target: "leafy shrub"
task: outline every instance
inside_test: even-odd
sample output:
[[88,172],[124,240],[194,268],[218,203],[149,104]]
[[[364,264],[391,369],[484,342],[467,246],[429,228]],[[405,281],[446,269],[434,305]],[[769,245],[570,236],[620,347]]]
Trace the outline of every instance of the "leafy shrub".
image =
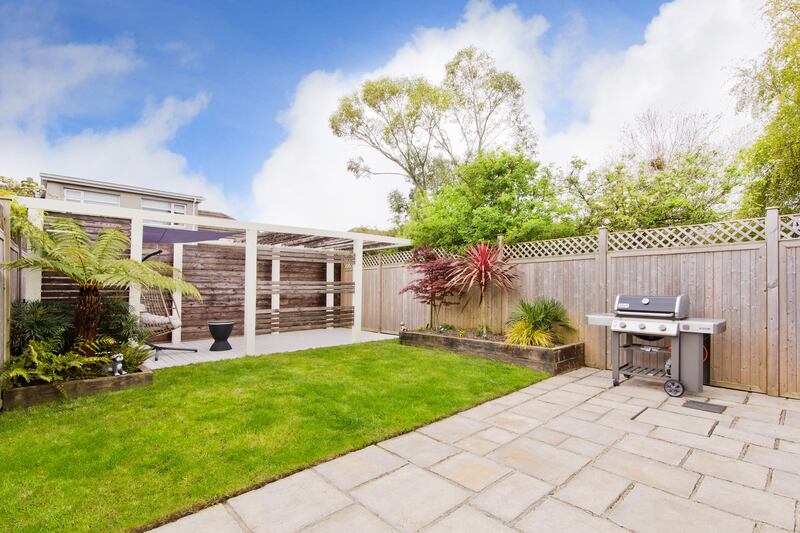
[[102,297],[102,311],[98,327],[98,335],[112,338],[121,346],[126,344],[130,341],[141,341],[145,339],[146,334],[139,324],[138,318],[134,313],[128,302],[118,297]]
[[153,349],[145,344],[143,344],[136,342],[128,342],[115,347],[114,351],[123,354],[123,369],[128,373],[137,371],[139,366],[152,356]]
[[12,387],[57,382],[101,375],[103,365],[111,360],[107,355],[84,355],[88,353],[100,354],[115,345],[113,339],[106,337],[99,337],[92,341],[78,341],[71,349],[61,353],[59,346],[63,331],[51,339],[31,341],[21,355],[12,356],[0,378],[0,382],[7,387]]
[[21,355],[31,341],[43,341],[52,342],[53,349],[57,351],[64,349],[69,342],[73,321],[73,312],[70,306],[62,302],[46,301],[27,301],[23,300],[12,304],[10,336],[10,349],[12,355]]
[[530,302],[521,300],[511,317],[510,324],[510,329],[506,337],[506,342],[517,345],[550,347],[563,343],[566,336],[576,331],[569,319],[565,308],[561,302],[551,298],[540,298]]

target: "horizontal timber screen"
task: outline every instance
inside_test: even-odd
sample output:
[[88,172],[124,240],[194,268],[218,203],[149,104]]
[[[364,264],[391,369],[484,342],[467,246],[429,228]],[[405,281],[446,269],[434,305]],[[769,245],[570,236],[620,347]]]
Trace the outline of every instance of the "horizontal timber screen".
[[[352,264],[353,254],[307,248],[282,248],[260,244],[257,265],[257,309],[256,330],[259,334],[276,332],[333,327],[351,327],[353,323],[353,307],[342,305],[342,296],[353,292],[353,282],[342,282],[342,264]],[[245,250],[244,245],[202,243],[183,245],[182,268],[184,279],[197,287],[203,297],[200,302],[184,296],[180,309],[182,324],[181,333],[184,340],[210,338],[206,321],[227,319],[236,321],[233,335],[244,335],[244,320]],[[73,303],[77,295],[77,286],[70,280],[54,272],[42,272],[42,300],[57,300]],[[91,236],[96,236],[104,229],[114,227],[130,236],[130,222],[114,218],[71,214],[66,216],[78,220]],[[143,243],[143,256],[160,249],[162,253],[150,259],[174,264],[173,248],[171,244]],[[127,291],[104,291],[105,294],[127,298]],[[273,272],[277,260],[280,281],[273,281]],[[332,279],[328,280],[327,263],[334,265]],[[327,294],[333,295],[330,306]],[[280,300],[279,304],[273,304],[273,298]]]
[[[608,233],[603,227],[594,235],[504,245],[504,255],[517,264],[520,277],[514,290],[506,296],[496,293],[489,294],[489,328],[501,332],[519,298],[553,297],[564,303],[586,346],[586,363],[599,368],[608,367],[608,343],[604,329],[585,325],[585,313],[609,311],[617,293],[670,294],[686,293],[690,296],[692,316],[726,318],[727,332],[712,337],[711,384],[800,398],[800,225],[800,215],[779,215],[776,209],[768,209],[766,217],[705,224]],[[365,255],[364,264],[363,329],[396,334],[402,321],[410,330],[427,325],[429,308],[415,301],[409,293],[398,294],[414,275],[405,267],[411,252]],[[461,328],[477,327],[479,314],[477,297],[471,295],[441,311],[440,321]]]

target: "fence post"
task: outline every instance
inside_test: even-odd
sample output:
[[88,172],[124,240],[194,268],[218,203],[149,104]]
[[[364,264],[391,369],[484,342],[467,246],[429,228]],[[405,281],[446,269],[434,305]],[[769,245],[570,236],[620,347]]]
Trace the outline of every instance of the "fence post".
[[[598,249],[596,275],[597,290],[599,303],[600,312],[606,312],[608,304],[608,296],[607,292],[608,286],[608,232],[607,227],[603,226],[598,229]],[[608,368],[609,355],[608,350],[608,335],[603,330],[602,341],[602,360],[596,363],[602,368]]]
[[[2,319],[3,323],[2,346],[0,353],[0,370],[2,370],[10,358],[10,327],[11,305],[11,278],[14,273],[10,270],[4,270],[2,273]],[[11,201],[8,197],[0,200],[0,205],[2,209],[0,224],[3,233],[2,254],[2,261],[11,261],[11,226],[10,222],[11,212]]]
[[776,396],[780,394],[780,372],[779,363],[780,359],[779,330],[780,325],[779,314],[779,261],[780,219],[778,207],[770,207],[766,211],[765,224],[766,258],[767,334],[767,351],[766,356],[767,378],[767,394]]
[[[496,322],[500,324],[499,329],[502,335],[504,332],[504,323],[505,311],[508,305],[508,294],[504,291],[500,291],[499,298],[499,309],[499,315]],[[504,250],[504,234],[499,234],[497,237],[497,243],[500,259],[505,259]],[[496,306],[489,305],[489,311],[491,312],[492,308]]]
[[377,291],[378,311],[378,322],[377,333],[383,333],[383,263],[383,255],[379,253],[378,258],[378,287]]
[[[23,281],[21,293],[22,300],[33,301],[40,300],[42,296],[42,282],[43,272],[38,269],[26,269],[22,271],[22,277]],[[37,227],[41,229],[44,225],[45,212],[40,209],[36,209],[28,208],[28,220]],[[19,249],[20,257],[22,257],[23,250]]]

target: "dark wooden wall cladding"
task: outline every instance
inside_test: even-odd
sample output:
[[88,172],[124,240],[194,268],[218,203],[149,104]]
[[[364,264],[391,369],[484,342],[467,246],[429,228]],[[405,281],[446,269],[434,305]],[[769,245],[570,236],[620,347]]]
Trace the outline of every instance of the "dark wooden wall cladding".
[[[341,294],[352,292],[352,283],[341,283],[341,262],[335,263],[334,278],[338,282],[329,287],[325,282],[327,257],[310,250],[280,251],[280,312],[273,312],[271,308],[272,290],[272,259],[278,257],[273,250],[259,250],[257,274],[258,283],[257,300],[257,332],[262,333],[280,331],[323,328],[328,326],[349,327],[354,323],[352,307],[341,308]],[[197,287],[204,299],[198,301],[186,296],[182,299],[182,337],[187,340],[210,337],[207,326],[209,320],[235,320],[233,335],[244,335],[244,289],[245,247],[207,244],[186,244],[183,253],[183,278]],[[77,295],[77,286],[67,279],[52,272],[45,272],[42,281],[42,299],[74,301]],[[111,218],[70,215],[82,222],[90,235],[95,236],[104,228],[115,227],[130,235],[130,222]],[[143,243],[143,256],[161,248],[162,253],[150,259],[173,264],[173,245]],[[334,290],[334,308],[326,308],[325,290]],[[107,293],[127,298],[127,291],[103,291]]]

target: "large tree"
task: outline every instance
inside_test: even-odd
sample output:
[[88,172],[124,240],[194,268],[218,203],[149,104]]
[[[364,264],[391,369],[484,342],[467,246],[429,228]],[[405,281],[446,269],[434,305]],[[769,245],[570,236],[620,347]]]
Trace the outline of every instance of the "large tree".
[[404,230],[416,245],[439,246],[452,248],[474,242],[495,240],[498,234],[505,234],[510,242],[560,236],[570,231],[570,225],[564,222],[565,206],[559,198],[559,190],[548,169],[542,167],[523,153],[489,152],[459,167],[456,172],[458,179],[444,187],[438,195],[432,197],[424,196],[410,209],[410,220]]
[[767,0],[764,12],[772,33],[772,44],[757,61],[740,71],[738,87],[740,109],[749,106],[755,116],[764,120],[764,129],[760,136],[741,153],[742,171],[751,178],[745,192],[742,210],[744,215],[761,216],[766,207],[777,206],[784,212],[800,212],[800,0]]
[[385,169],[373,169],[360,157],[349,159],[348,170],[358,177],[392,174],[404,176],[412,188],[407,196],[395,190],[389,197],[389,204],[399,223],[415,199],[425,195],[435,195],[454,178],[454,170],[458,165],[471,161],[484,151],[504,147],[532,153],[535,147],[535,138],[524,110],[522,85],[512,73],[499,70],[490,55],[473,47],[460,50],[446,66],[444,80],[439,86],[420,78],[383,78],[365,81],[357,91],[343,98],[329,120],[331,130],[336,136],[361,142],[381,155],[390,165]]
[[732,197],[740,181],[737,174],[730,169],[730,158],[727,152],[715,146],[711,140],[715,128],[716,120],[705,115],[685,112],[667,113],[649,109],[639,115],[622,130],[621,143],[610,163],[590,170],[584,160],[574,159],[564,181],[577,213],[578,233],[586,233],[602,225],[614,230],[623,230],[673,225],[703,223],[716,220],[730,213]]

